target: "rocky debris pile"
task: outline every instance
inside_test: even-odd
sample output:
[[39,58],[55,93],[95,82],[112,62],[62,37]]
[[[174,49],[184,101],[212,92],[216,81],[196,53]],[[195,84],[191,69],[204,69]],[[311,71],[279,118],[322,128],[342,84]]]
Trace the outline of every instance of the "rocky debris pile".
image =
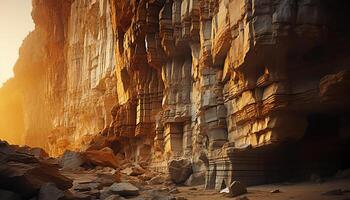
[[5,142],[0,142],[0,199],[26,199],[35,198],[39,200],[78,199],[84,200],[101,199],[106,199],[110,200],[117,199],[155,199],[168,200],[185,199],[174,196],[180,192],[173,184],[184,184],[193,174],[193,165],[190,160],[184,159],[169,161],[169,174],[163,174],[150,170],[147,163],[134,163],[121,159],[114,154],[113,150],[107,147],[97,150],[92,149],[82,152],[67,151],[58,159],[50,158],[45,151],[39,148],[12,146]]
[[40,150],[36,152],[42,152],[36,156],[29,154],[33,151],[27,151],[29,148],[19,148],[16,146],[12,146],[5,142],[0,140],[0,188],[2,188],[1,197],[4,195],[17,196],[24,199],[28,199],[45,195],[45,192],[53,190],[60,191],[62,195],[66,195],[65,192],[72,187],[72,181],[60,173],[57,166],[45,161],[43,158],[47,155]]
[[[136,199],[140,200],[155,199],[153,200],[161,199],[168,200],[172,199],[175,200],[179,198],[173,195],[178,193],[176,187],[172,186],[165,186],[164,184],[154,185],[150,185],[149,181],[144,181],[138,178],[143,175],[135,176],[130,176],[120,173],[119,175],[119,171],[106,167],[102,168],[101,167],[97,167],[91,170],[71,171],[66,171],[65,175],[73,180],[73,186],[69,191],[76,196],[81,198],[83,197],[89,199],[113,200],[118,199]],[[151,173],[147,169],[145,173]]]

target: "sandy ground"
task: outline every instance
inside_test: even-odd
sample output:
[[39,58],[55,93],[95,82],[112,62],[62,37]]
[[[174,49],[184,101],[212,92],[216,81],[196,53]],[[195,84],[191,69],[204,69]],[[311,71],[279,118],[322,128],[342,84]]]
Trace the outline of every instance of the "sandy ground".
[[[204,200],[208,199],[212,200],[231,199],[238,199],[241,197],[246,196],[250,200],[350,200],[350,192],[347,192],[342,195],[324,195],[322,194],[331,190],[339,189],[346,190],[350,190],[350,179],[346,180],[329,180],[322,183],[321,184],[317,183],[308,182],[288,184],[289,183],[281,184],[262,185],[258,186],[248,187],[248,193],[237,198],[226,197],[222,194],[218,194],[218,192],[212,191],[207,191],[202,188],[204,187],[197,187],[193,188],[187,187],[178,187],[180,193],[175,195],[187,198],[189,200]],[[271,193],[270,191],[274,190],[279,189],[281,193]]]

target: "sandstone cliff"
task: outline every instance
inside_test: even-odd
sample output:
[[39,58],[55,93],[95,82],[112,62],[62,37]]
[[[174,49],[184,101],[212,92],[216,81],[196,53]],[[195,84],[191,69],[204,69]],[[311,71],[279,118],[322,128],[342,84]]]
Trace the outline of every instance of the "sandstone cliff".
[[61,154],[65,149],[79,150],[89,147],[90,142],[98,137],[106,137],[115,152],[135,161],[151,161],[153,169],[165,170],[168,160],[183,157],[192,159],[194,175],[207,172],[207,188],[220,188],[223,182],[244,178],[249,185],[272,180],[265,178],[284,164],[275,162],[283,157],[280,147],[286,142],[298,142],[318,134],[323,136],[325,141],[332,138],[336,141],[349,137],[349,86],[350,81],[349,48],[350,43],[347,10],[348,2],[344,0],[331,1],[307,0],[132,0],[54,0],[50,1],[33,0],[33,18],[37,27],[24,41],[15,70],[15,80],[20,83],[23,99],[25,142],[30,145],[42,146],[53,155]]

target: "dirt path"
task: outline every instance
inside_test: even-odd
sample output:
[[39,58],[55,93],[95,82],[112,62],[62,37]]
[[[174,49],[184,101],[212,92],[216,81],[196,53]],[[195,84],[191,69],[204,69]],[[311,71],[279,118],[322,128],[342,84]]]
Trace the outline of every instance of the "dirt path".
[[[332,195],[330,196],[322,194],[331,190],[341,189],[344,190],[350,190],[350,180],[330,180],[321,184],[308,182],[293,184],[277,184],[256,186],[252,187],[248,187],[248,194],[239,197],[246,196],[250,200],[350,200],[350,193],[346,193],[342,195]],[[200,187],[196,187],[196,190],[192,190],[195,188],[183,187],[179,187],[180,194],[179,192],[176,196],[181,196],[186,198],[189,200],[218,200],[235,199],[233,198],[227,197],[214,191],[207,191]],[[279,189],[281,193],[271,193],[270,191],[275,189]]]

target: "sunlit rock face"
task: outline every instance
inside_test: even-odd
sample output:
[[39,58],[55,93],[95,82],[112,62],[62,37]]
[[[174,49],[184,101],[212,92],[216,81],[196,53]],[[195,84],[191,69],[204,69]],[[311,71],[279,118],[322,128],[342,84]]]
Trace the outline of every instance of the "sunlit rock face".
[[[349,19],[346,13],[347,1],[279,0],[113,0],[35,1],[33,17],[37,27],[24,42],[16,68],[16,78],[22,85],[26,144],[45,147],[52,155],[58,155],[66,149],[83,150],[96,135],[108,138],[114,152],[136,161],[148,161],[154,169],[165,172],[169,159],[186,158],[192,160],[194,174],[206,173],[206,187],[219,189],[233,180],[242,180],[248,184],[254,184],[275,181],[280,169],[287,169],[284,152],[292,152],[290,158],[309,159],[298,154],[301,149],[290,150],[286,142],[321,148],[323,142],[308,143],[321,134],[320,142],[332,138],[335,142],[349,138],[349,105],[349,28],[345,25]],[[299,165],[295,162],[290,168],[309,167]]]
[[24,128],[23,115],[22,100],[21,93],[17,84],[13,79],[9,79],[0,89],[0,138],[1,138],[11,143],[18,144],[24,144]]
[[88,142],[91,135],[98,133],[111,122],[110,110],[117,100],[116,95],[114,52],[114,40],[110,18],[110,7],[107,1],[63,1],[33,1],[33,17],[37,28],[27,37],[21,49],[21,55],[15,67],[16,78],[21,80],[24,95],[25,115],[26,143],[35,146],[42,146],[49,150],[51,154],[58,155],[66,149],[80,149]]

